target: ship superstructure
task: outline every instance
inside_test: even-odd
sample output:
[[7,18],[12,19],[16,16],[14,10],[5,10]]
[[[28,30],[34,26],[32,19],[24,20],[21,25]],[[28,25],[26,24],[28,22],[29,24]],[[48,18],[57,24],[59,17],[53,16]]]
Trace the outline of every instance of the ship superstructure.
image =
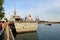
[[17,33],[22,32],[27,32],[32,31],[36,31],[38,26],[38,23],[33,21],[30,14],[27,18],[27,15],[24,19],[19,16],[16,15],[16,10],[15,8],[14,15],[11,16],[10,21],[13,21],[15,26],[16,30]]

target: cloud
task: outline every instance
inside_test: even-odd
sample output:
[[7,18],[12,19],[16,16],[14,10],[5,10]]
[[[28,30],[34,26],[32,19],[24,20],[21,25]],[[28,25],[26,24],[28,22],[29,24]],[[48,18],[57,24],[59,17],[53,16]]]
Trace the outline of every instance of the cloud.
[[[38,13],[38,15],[41,17],[41,20],[43,18],[45,20],[53,21],[54,20],[54,21],[59,21],[59,17],[60,17],[60,0],[52,0],[46,3],[44,3],[42,2],[42,5],[40,5],[37,7],[37,10],[34,9],[35,10],[34,13]],[[41,16],[42,16],[42,17]],[[59,17],[58,17],[59,16]],[[56,19],[55,19],[56,18]],[[52,20],[51,20],[52,19]],[[58,19],[58,20],[57,20]]]
[[[41,20],[49,20],[49,21],[53,21],[54,20],[54,21],[59,21],[60,20],[59,17],[60,17],[60,12],[59,11],[60,11],[60,0],[17,0],[17,1],[16,0],[14,2],[12,2],[13,4],[10,3],[8,3],[8,5],[4,5],[7,6],[5,7],[6,9],[5,10],[8,9],[9,10],[9,8],[10,8],[11,11],[13,11],[12,8],[14,8],[14,3],[16,3],[16,8],[17,8],[18,15],[24,16],[23,15],[26,16],[26,14],[31,14],[34,18],[35,16],[39,16],[39,17]],[[11,8],[10,7],[8,8],[8,6],[10,4]],[[58,19],[58,20],[55,20]],[[55,19],[55,18],[57,18]],[[10,2],[11,2],[11,1]],[[7,3],[6,3],[7,4]],[[11,6],[12,5],[12,6]],[[7,7],[7,8],[6,7]]]

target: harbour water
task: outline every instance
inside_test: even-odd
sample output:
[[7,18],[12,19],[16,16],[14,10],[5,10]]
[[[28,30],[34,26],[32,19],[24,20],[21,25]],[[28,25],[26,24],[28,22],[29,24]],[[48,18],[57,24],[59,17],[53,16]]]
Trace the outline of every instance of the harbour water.
[[60,24],[54,24],[50,25],[40,24],[38,26],[37,32],[25,33],[21,34],[17,34],[16,36],[16,40],[60,40]]

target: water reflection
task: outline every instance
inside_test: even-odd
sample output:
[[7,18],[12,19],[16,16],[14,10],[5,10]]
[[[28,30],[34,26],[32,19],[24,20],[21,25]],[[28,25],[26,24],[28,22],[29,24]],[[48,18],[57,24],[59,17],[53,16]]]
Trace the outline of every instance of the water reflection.
[[30,32],[32,33],[28,33],[18,34],[16,36],[16,40],[38,40],[37,32]]

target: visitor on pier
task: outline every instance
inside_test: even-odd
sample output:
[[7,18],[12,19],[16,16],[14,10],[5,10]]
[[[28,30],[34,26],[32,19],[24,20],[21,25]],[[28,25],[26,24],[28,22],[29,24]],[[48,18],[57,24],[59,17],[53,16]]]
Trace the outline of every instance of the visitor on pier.
[[0,33],[3,32],[4,28],[3,23],[4,25],[4,21],[0,20]]
[[2,21],[0,21],[0,30],[2,30]]

